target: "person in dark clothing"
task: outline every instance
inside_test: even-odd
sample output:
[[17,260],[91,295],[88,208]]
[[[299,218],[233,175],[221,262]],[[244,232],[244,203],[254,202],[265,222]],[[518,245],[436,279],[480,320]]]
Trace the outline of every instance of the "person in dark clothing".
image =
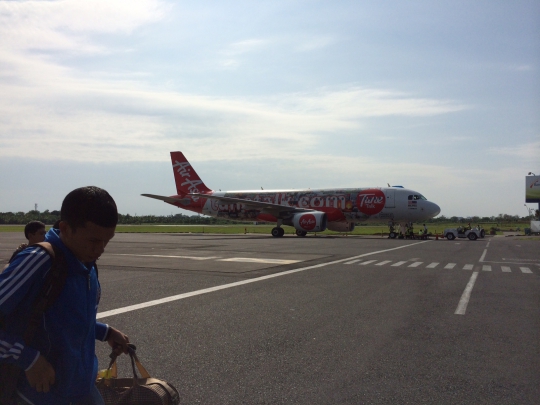
[[45,276],[51,268],[52,260],[45,250],[38,246],[31,246],[19,253],[0,276],[0,315],[3,321],[3,327],[0,331],[0,364],[16,364],[22,371],[17,382],[17,401],[21,404],[48,405],[86,404],[103,405],[103,400],[95,386],[98,364],[95,352],[95,340],[107,341],[117,353],[127,353],[129,338],[117,329],[96,321],[97,308],[101,294],[95,262],[99,258],[114,235],[118,218],[117,206],[111,196],[104,190],[97,187],[84,187],[71,191],[62,202],[60,229],[50,229],[44,240],[61,252],[66,263],[67,277],[61,293],[54,303],[43,313],[41,322],[30,344],[26,345],[23,338],[33,307],[33,303],[41,290]]
[[30,245],[41,242],[45,241],[45,224],[40,221],[31,221],[25,226],[24,233],[28,243],[23,243],[19,245],[12,255],[8,262],[9,264],[13,260],[16,255],[25,249]]

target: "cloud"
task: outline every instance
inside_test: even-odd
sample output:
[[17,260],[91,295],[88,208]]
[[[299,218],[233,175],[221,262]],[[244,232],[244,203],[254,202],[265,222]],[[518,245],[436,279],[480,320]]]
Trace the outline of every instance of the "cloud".
[[518,158],[524,160],[530,161],[537,162],[540,155],[540,141],[536,142],[532,142],[519,145],[515,146],[505,147],[495,147],[489,148],[489,153],[496,155],[508,156]]
[[246,54],[259,51],[270,44],[271,41],[264,39],[248,39],[229,44],[223,49],[219,51],[220,59],[219,63],[222,68],[229,69],[237,69],[241,64],[241,57]]
[[131,0],[127,2],[117,2],[105,0],[86,0],[82,2],[77,0],[59,0],[55,1],[0,1],[0,41],[4,47],[13,50],[38,50],[42,51],[61,50],[66,50],[82,53],[90,53],[103,52],[104,48],[91,42],[87,35],[98,33],[115,33],[128,34],[142,25],[158,21],[164,17],[168,7],[163,2],[154,0]]

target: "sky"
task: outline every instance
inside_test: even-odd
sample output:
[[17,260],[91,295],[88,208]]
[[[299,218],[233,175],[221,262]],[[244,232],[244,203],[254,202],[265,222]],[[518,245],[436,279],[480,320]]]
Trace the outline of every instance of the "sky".
[[190,214],[160,201],[139,196],[143,193],[176,195],[169,151],[182,151],[209,188],[216,190],[380,187],[392,184],[414,189],[441,206],[443,216],[527,215],[524,177],[530,172],[540,175],[540,3],[536,0],[434,1],[356,1],[274,0],[270,2],[238,1],[90,0],[0,1],[0,212],[39,210],[58,210],[65,195],[77,187],[95,185],[109,190],[122,214],[141,215]]

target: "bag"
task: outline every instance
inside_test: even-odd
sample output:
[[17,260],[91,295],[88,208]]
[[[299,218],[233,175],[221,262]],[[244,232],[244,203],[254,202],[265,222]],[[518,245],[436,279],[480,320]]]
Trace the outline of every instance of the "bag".
[[[178,405],[180,402],[179,394],[175,387],[165,381],[150,377],[149,373],[145,369],[140,362],[135,352],[136,348],[133,344],[129,344],[129,354],[132,366],[133,378],[117,378],[116,355],[114,352],[110,355],[111,361],[104,377],[98,377],[96,381],[96,386],[104,400],[106,405]],[[137,368],[141,376],[137,377]]]

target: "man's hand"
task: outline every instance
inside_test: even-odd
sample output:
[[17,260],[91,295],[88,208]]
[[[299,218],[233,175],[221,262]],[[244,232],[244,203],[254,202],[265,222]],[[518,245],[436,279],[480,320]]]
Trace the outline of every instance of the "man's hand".
[[129,339],[127,335],[118,330],[114,328],[109,326],[110,329],[107,341],[109,345],[113,348],[113,350],[118,357],[121,353],[128,354],[128,347]]
[[40,355],[37,360],[34,364],[29,370],[25,372],[27,380],[28,380],[31,387],[35,388],[37,392],[41,392],[48,393],[51,385],[55,383],[55,372],[53,368],[49,362],[44,357]]

